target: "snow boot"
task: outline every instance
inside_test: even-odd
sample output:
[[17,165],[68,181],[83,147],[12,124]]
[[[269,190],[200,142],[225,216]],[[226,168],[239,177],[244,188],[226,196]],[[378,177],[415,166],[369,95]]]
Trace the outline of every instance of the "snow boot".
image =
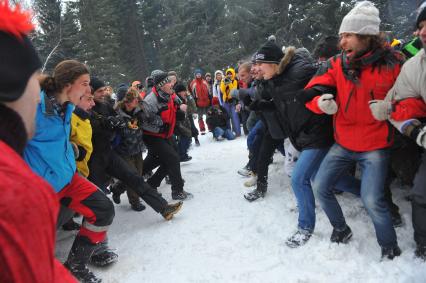
[[172,219],[175,214],[180,210],[183,204],[183,202],[181,201],[178,202],[173,204],[168,204],[165,208],[163,212],[161,213],[162,215],[167,221]]
[[246,166],[242,168],[237,171],[238,174],[244,177],[249,177],[252,172],[252,171],[249,170],[247,166]]
[[403,226],[403,224],[401,216],[399,213],[400,212],[395,212],[397,213],[391,213],[393,227],[395,228]]
[[195,144],[197,147],[200,146],[200,143],[197,137],[193,138],[195,139]]
[[185,155],[180,158],[180,162],[187,162],[193,159],[192,158],[192,157],[186,154],[187,155]]
[[296,248],[301,246],[305,244],[309,240],[312,235],[312,233],[307,231],[301,230],[296,231],[292,236],[287,239],[286,244],[288,247],[292,248]]
[[99,278],[98,278],[88,269],[87,265],[97,245],[91,243],[89,239],[83,236],[77,235],[75,239],[70,252],[67,260],[63,265],[82,283],[99,283],[103,281]]
[[334,227],[330,240],[333,243],[342,243],[346,244],[350,239],[352,236],[352,232],[349,226],[347,224],[346,227],[342,230],[336,230]]
[[146,208],[140,201],[138,202],[136,202],[131,204],[131,208],[132,210],[140,212],[141,211],[145,210]]
[[193,196],[191,193],[190,193],[183,190],[182,191],[176,192],[172,192],[172,199],[175,200],[188,200],[194,197]]
[[267,189],[267,183],[262,183],[258,182],[257,185],[256,189],[244,195],[244,198],[250,202],[254,201],[265,196]]
[[244,181],[244,186],[249,187],[255,186],[257,183],[257,175],[255,173],[251,172],[250,177],[251,175],[251,178],[245,182]]
[[396,244],[396,246],[388,248],[382,247],[381,250],[381,258],[382,260],[386,259],[393,260],[396,256],[400,256],[401,255],[401,251],[399,247]]
[[426,245],[421,245],[417,244],[417,247],[415,251],[415,256],[425,261],[426,261]]
[[68,222],[62,225],[62,229],[65,231],[68,231],[79,230],[81,226],[72,219],[74,218],[71,218]]

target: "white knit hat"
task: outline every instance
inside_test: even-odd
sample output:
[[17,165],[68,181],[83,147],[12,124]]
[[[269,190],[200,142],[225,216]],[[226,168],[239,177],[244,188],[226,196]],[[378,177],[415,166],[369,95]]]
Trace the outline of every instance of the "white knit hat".
[[355,6],[343,19],[339,30],[339,34],[346,33],[351,33],[367,35],[375,35],[379,34],[379,27],[381,21],[379,17],[379,10],[369,1],[361,1],[363,2],[358,2]]

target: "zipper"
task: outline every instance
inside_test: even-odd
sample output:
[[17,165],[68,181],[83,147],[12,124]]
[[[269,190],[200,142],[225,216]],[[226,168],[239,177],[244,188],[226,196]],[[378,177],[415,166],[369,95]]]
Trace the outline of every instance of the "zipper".
[[354,89],[352,89],[349,95],[349,97],[345,107],[345,113],[347,113],[347,112],[351,98],[352,98],[354,91]]

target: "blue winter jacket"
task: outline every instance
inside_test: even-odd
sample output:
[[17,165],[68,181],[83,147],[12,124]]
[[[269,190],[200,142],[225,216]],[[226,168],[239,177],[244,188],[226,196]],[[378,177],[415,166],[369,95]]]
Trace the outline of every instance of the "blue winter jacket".
[[33,171],[46,180],[54,189],[57,192],[61,191],[65,186],[71,182],[72,178],[76,171],[76,164],[73,150],[70,142],[71,116],[74,109],[74,105],[70,103],[66,106],[64,118],[55,110],[52,103],[43,90],[40,94],[41,100],[37,108],[36,119],[36,131],[34,136],[28,143],[24,151],[24,159],[29,164]]

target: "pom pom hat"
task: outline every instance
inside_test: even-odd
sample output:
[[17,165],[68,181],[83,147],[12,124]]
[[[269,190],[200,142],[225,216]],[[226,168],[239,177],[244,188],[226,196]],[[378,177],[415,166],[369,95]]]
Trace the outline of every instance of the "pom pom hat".
[[339,31],[339,34],[346,33],[351,33],[363,35],[378,35],[380,31],[379,30],[380,25],[379,10],[369,1],[363,1],[356,4],[354,8],[343,18]]
[[27,36],[34,28],[31,22],[31,15],[27,12],[21,11],[18,5],[13,9],[9,6],[8,1],[0,0],[0,102],[10,102],[19,99],[24,92],[29,79],[42,65],[36,51]]

